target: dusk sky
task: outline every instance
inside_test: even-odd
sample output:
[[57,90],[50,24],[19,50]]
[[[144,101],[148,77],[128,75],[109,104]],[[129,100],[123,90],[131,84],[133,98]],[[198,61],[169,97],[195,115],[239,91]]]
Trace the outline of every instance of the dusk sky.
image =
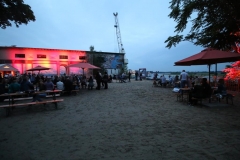
[[[174,30],[176,23],[167,16],[172,11],[169,9],[170,1],[164,0],[125,0],[127,1],[117,0],[33,0],[23,0],[26,4],[30,5],[34,13],[36,20],[35,22],[31,22],[27,25],[22,25],[18,28],[14,25],[5,29],[0,29],[0,46],[8,46],[15,45],[19,47],[46,48],[56,49],[79,50],[89,51],[90,46],[93,45],[96,51],[111,52],[118,52],[118,46],[115,25],[114,13],[118,12],[118,18],[120,27],[123,46],[125,50],[127,59],[129,60],[128,69],[137,70],[140,68],[145,68],[149,71],[180,71],[184,69],[187,71],[208,71],[207,65],[193,66],[174,66],[174,62],[178,61],[197,53],[204,49],[199,46],[195,46],[191,43],[187,42],[183,42],[176,46],[169,49],[165,47],[167,45],[163,42],[170,36],[175,35]],[[222,70],[226,64],[218,64],[218,70]],[[216,68],[212,65],[211,70]]]

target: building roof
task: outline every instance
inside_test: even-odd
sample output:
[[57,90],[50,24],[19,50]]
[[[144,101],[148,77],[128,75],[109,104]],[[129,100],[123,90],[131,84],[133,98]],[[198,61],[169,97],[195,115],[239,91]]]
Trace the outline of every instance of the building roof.
[[[94,53],[90,51],[79,50],[75,50],[61,49],[44,48],[38,48],[24,47],[7,46],[0,46],[0,49],[25,49],[23,50],[27,49],[42,50],[50,50],[54,51],[53,50],[61,51],[76,52],[81,52]],[[125,53],[110,52],[103,52],[93,51],[99,54],[101,53],[104,54],[123,54]]]
[[19,71],[17,69],[8,64],[0,64],[0,71]]

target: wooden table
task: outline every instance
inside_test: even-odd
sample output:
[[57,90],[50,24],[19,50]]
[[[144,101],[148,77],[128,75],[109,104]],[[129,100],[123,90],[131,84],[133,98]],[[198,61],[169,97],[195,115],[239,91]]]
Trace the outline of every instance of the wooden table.
[[14,104],[14,98],[15,96],[19,96],[28,95],[26,93],[22,92],[17,92],[15,93],[5,93],[0,95],[2,97],[8,97],[9,99],[9,105],[12,104]]
[[21,95],[21,96],[25,95],[29,95],[27,93],[21,92],[13,93],[9,93],[1,94],[0,96],[3,97],[8,97],[9,99],[9,104],[7,105],[1,105],[0,108],[5,108],[6,110],[6,115],[9,116],[12,109],[17,106],[25,106],[41,104],[54,103],[57,110],[57,104],[58,102],[62,102],[63,100],[64,99],[60,99],[56,100],[56,93],[62,92],[62,90],[47,90],[45,91],[41,91],[33,92],[32,94],[49,93],[54,93],[52,94],[53,100],[44,101],[38,102],[27,102],[26,104],[26,102],[18,104],[14,104],[14,97]]
[[61,93],[63,91],[61,90],[47,90],[43,91],[40,91],[35,93],[49,93],[47,94],[52,93],[54,94],[52,94],[53,96],[53,100],[56,100],[56,93]]

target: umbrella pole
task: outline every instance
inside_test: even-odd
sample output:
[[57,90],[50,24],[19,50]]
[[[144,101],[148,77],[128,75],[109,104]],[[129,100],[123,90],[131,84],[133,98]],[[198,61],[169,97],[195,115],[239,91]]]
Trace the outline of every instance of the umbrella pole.
[[[210,76],[210,68],[211,64],[208,64],[209,72],[209,84],[211,87]],[[211,98],[209,98],[209,103],[211,103]]]
[[215,72],[217,78],[217,62],[215,65]]
[[208,64],[209,72],[209,86],[210,84],[210,68],[211,64]]

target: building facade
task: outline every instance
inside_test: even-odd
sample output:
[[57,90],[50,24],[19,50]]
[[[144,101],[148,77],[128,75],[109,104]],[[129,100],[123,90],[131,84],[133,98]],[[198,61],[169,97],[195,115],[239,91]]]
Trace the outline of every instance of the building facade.
[[[89,57],[94,54],[100,54],[104,59],[103,67],[110,73],[116,72],[118,73],[124,63],[124,54],[120,53],[102,52],[94,52],[78,50],[51,49],[41,48],[37,48],[15,47],[0,47],[0,64],[11,64],[14,68],[18,69],[20,75],[21,74],[26,73],[28,69],[30,69],[39,65],[41,66],[51,68],[48,70],[41,71],[41,73],[46,74],[51,74],[60,75],[66,73],[67,75],[72,74],[82,74],[82,68],[71,68],[66,67],[71,64],[82,62],[87,62],[92,64]],[[84,73],[88,70],[86,69]]]

